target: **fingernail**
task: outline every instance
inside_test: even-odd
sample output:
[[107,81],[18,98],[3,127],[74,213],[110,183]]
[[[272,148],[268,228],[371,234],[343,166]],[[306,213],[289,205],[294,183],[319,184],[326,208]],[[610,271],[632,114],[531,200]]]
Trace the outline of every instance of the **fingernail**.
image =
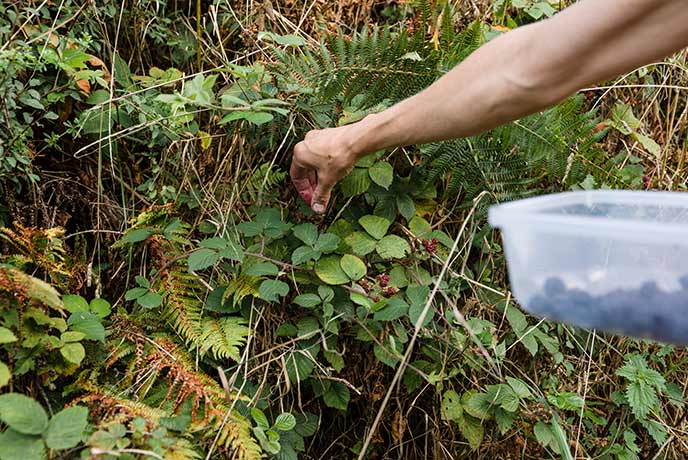
[[312,208],[314,212],[320,214],[324,212],[324,207],[322,204],[316,203],[315,205],[314,203]]

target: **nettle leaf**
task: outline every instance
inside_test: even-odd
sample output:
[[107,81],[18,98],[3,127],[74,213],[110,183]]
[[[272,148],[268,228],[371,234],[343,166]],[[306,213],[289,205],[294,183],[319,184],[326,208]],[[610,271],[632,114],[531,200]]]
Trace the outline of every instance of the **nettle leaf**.
[[220,258],[218,254],[215,250],[207,248],[203,248],[195,251],[188,257],[188,270],[193,272],[203,270],[208,268],[215,264]]
[[346,254],[341,259],[340,263],[343,270],[349,278],[353,281],[357,281],[364,277],[367,273],[367,269],[365,263],[360,259],[354,255]]
[[87,426],[88,412],[88,408],[81,406],[74,406],[62,410],[53,416],[49,423],[45,436],[46,445],[50,448],[60,450],[73,448],[82,440],[83,433]]
[[576,393],[570,392],[563,392],[556,395],[547,395],[547,398],[550,403],[563,410],[579,411],[583,408],[584,404],[583,398]]
[[365,256],[374,251],[377,244],[377,241],[372,238],[367,234],[362,232],[353,232],[345,238],[345,242],[351,249],[353,253],[359,256]]
[[316,275],[324,282],[331,285],[337,285],[349,283],[349,278],[342,268],[341,265],[341,258],[337,256],[328,256],[321,259],[316,263],[315,268]]
[[368,172],[372,181],[385,189],[389,189],[393,181],[393,174],[394,176],[393,168],[388,162],[383,161],[375,163],[371,168],[369,168]]
[[371,236],[377,240],[382,239],[386,234],[392,222],[384,218],[372,215],[367,215],[360,218],[358,222]]
[[657,407],[659,404],[659,400],[655,389],[651,386],[643,382],[632,382],[628,384],[626,391],[626,399],[634,415],[639,419],[645,419],[651,409]]
[[279,302],[279,298],[286,296],[289,292],[289,285],[281,281],[277,280],[264,280],[261,284],[259,288],[259,293],[261,298],[266,301],[271,302]]
[[6,424],[13,430],[19,433],[33,435],[37,435],[43,433],[48,425],[48,417],[44,409],[38,402],[31,398],[21,394],[13,393],[9,393],[0,396],[0,420]]
[[444,420],[457,421],[463,416],[463,409],[460,396],[453,390],[448,390],[443,397],[441,409],[442,409],[442,417]]
[[402,258],[406,256],[411,250],[411,249],[407,241],[396,235],[387,235],[379,241],[376,246],[376,251],[383,259]]
[[33,436],[20,433],[12,429],[9,429],[0,434],[0,445],[2,448],[0,455],[1,460],[45,460],[45,449],[43,441],[40,436]]
[[290,413],[282,413],[276,418],[274,426],[276,430],[285,431],[289,431],[295,428],[296,424],[296,418]]
[[318,230],[316,226],[310,223],[306,223],[294,227],[293,230],[294,235],[305,244],[310,246],[314,246],[318,238]]

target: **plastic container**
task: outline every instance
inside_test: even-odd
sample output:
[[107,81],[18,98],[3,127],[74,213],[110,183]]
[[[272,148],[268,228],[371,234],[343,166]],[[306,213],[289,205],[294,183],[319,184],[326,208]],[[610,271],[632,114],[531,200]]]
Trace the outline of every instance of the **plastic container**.
[[672,192],[605,191],[583,191],[557,194],[522,200],[492,207],[489,212],[489,224],[502,230],[510,281],[515,298],[523,308],[534,315],[591,329],[596,329],[680,344],[688,344],[688,193]]

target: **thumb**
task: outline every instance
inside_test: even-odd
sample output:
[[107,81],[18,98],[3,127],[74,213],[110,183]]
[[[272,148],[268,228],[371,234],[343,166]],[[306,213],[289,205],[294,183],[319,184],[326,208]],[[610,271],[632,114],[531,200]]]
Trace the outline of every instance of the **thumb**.
[[330,199],[331,194],[334,184],[329,181],[323,181],[319,180],[315,190],[312,197],[311,206],[314,212],[318,214],[323,214],[327,208],[328,203]]

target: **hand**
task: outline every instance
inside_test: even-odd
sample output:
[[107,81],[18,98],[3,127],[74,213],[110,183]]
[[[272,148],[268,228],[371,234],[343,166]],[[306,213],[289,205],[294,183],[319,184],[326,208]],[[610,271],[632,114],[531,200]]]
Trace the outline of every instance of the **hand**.
[[357,160],[353,147],[353,140],[349,126],[319,130],[314,130],[307,133],[304,140],[295,146],[290,170],[291,180],[302,198],[309,204],[315,213],[323,214],[327,208],[334,185],[352,170]]

